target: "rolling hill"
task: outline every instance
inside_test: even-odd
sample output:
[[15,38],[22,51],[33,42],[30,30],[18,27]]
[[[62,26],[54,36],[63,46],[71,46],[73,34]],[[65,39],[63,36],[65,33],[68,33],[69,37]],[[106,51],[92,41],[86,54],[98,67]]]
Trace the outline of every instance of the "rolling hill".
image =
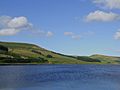
[[120,57],[116,57],[100,55],[84,56],[71,56],[62,54],[47,50],[36,45],[32,44],[24,43],[8,42],[0,42],[0,64],[119,64],[120,62]]
[[120,57],[111,56],[101,55],[97,54],[95,55],[91,55],[90,58],[97,59],[101,60],[101,62],[106,63],[119,64],[120,62]]

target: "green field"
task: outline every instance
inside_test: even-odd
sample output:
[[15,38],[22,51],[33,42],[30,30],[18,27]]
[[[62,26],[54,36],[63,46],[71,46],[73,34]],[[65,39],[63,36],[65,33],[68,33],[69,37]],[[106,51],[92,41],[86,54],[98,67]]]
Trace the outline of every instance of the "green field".
[[120,62],[120,57],[116,57],[100,55],[84,56],[71,56],[62,54],[47,50],[36,45],[32,44],[23,43],[7,42],[0,42],[0,64],[119,64]]

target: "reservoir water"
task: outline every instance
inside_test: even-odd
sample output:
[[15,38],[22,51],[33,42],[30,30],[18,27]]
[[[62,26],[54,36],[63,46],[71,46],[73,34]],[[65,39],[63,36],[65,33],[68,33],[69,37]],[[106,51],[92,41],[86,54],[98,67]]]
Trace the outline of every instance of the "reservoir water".
[[120,90],[120,65],[16,65],[14,66],[0,66],[0,90]]

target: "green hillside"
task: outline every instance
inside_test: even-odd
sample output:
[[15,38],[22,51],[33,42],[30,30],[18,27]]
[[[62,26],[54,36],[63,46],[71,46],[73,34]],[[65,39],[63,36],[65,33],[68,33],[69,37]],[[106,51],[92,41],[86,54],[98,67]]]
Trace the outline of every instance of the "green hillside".
[[0,42],[0,46],[8,48],[8,51],[6,51],[2,49],[0,51],[0,63],[4,64],[5,63],[34,63],[36,64],[41,63],[39,64],[43,63],[56,64],[75,64],[84,63],[83,61],[77,60],[77,59],[66,56],[65,55],[53,52],[40,47],[32,44],[22,43],[5,42]]
[[110,63],[115,64],[119,64],[120,62],[120,57],[114,57],[99,55],[93,55],[89,57],[87,56],[71,56],[62,54],[47,50],[36,45],[32,44],[22,43],[6,42],[0,42],[0,64],[106,64]]
[[102,63],[109,63],[116,64],[120,64],[120,57],[108,56],[96,54],[96,55],[89,56],[91,57],[89,58],[97,59],[101,60]]

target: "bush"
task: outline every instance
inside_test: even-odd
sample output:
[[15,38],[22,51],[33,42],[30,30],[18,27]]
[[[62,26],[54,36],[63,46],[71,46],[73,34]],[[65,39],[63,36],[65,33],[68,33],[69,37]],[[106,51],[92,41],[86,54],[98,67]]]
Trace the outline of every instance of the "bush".
[[0,62],[5,63],[44,63],[49,61],[45,59],[40,57],[38,58],[31,58],[27,59],[17,58],[3,57],[0,57]]
[[52,55],[48,55],[45,57],[49,58],[53,58],[53,56]]
[[101,61],[97,59],[93,59],[85,56],[77,56],[77,59],[80,60],[88,62],[101,62]]
[[2,45],[0,45],[0,51],[4,51],[8,52],[8,48]]
[[32,50],[32,52],[42,55],[42,53],[40,51]]

